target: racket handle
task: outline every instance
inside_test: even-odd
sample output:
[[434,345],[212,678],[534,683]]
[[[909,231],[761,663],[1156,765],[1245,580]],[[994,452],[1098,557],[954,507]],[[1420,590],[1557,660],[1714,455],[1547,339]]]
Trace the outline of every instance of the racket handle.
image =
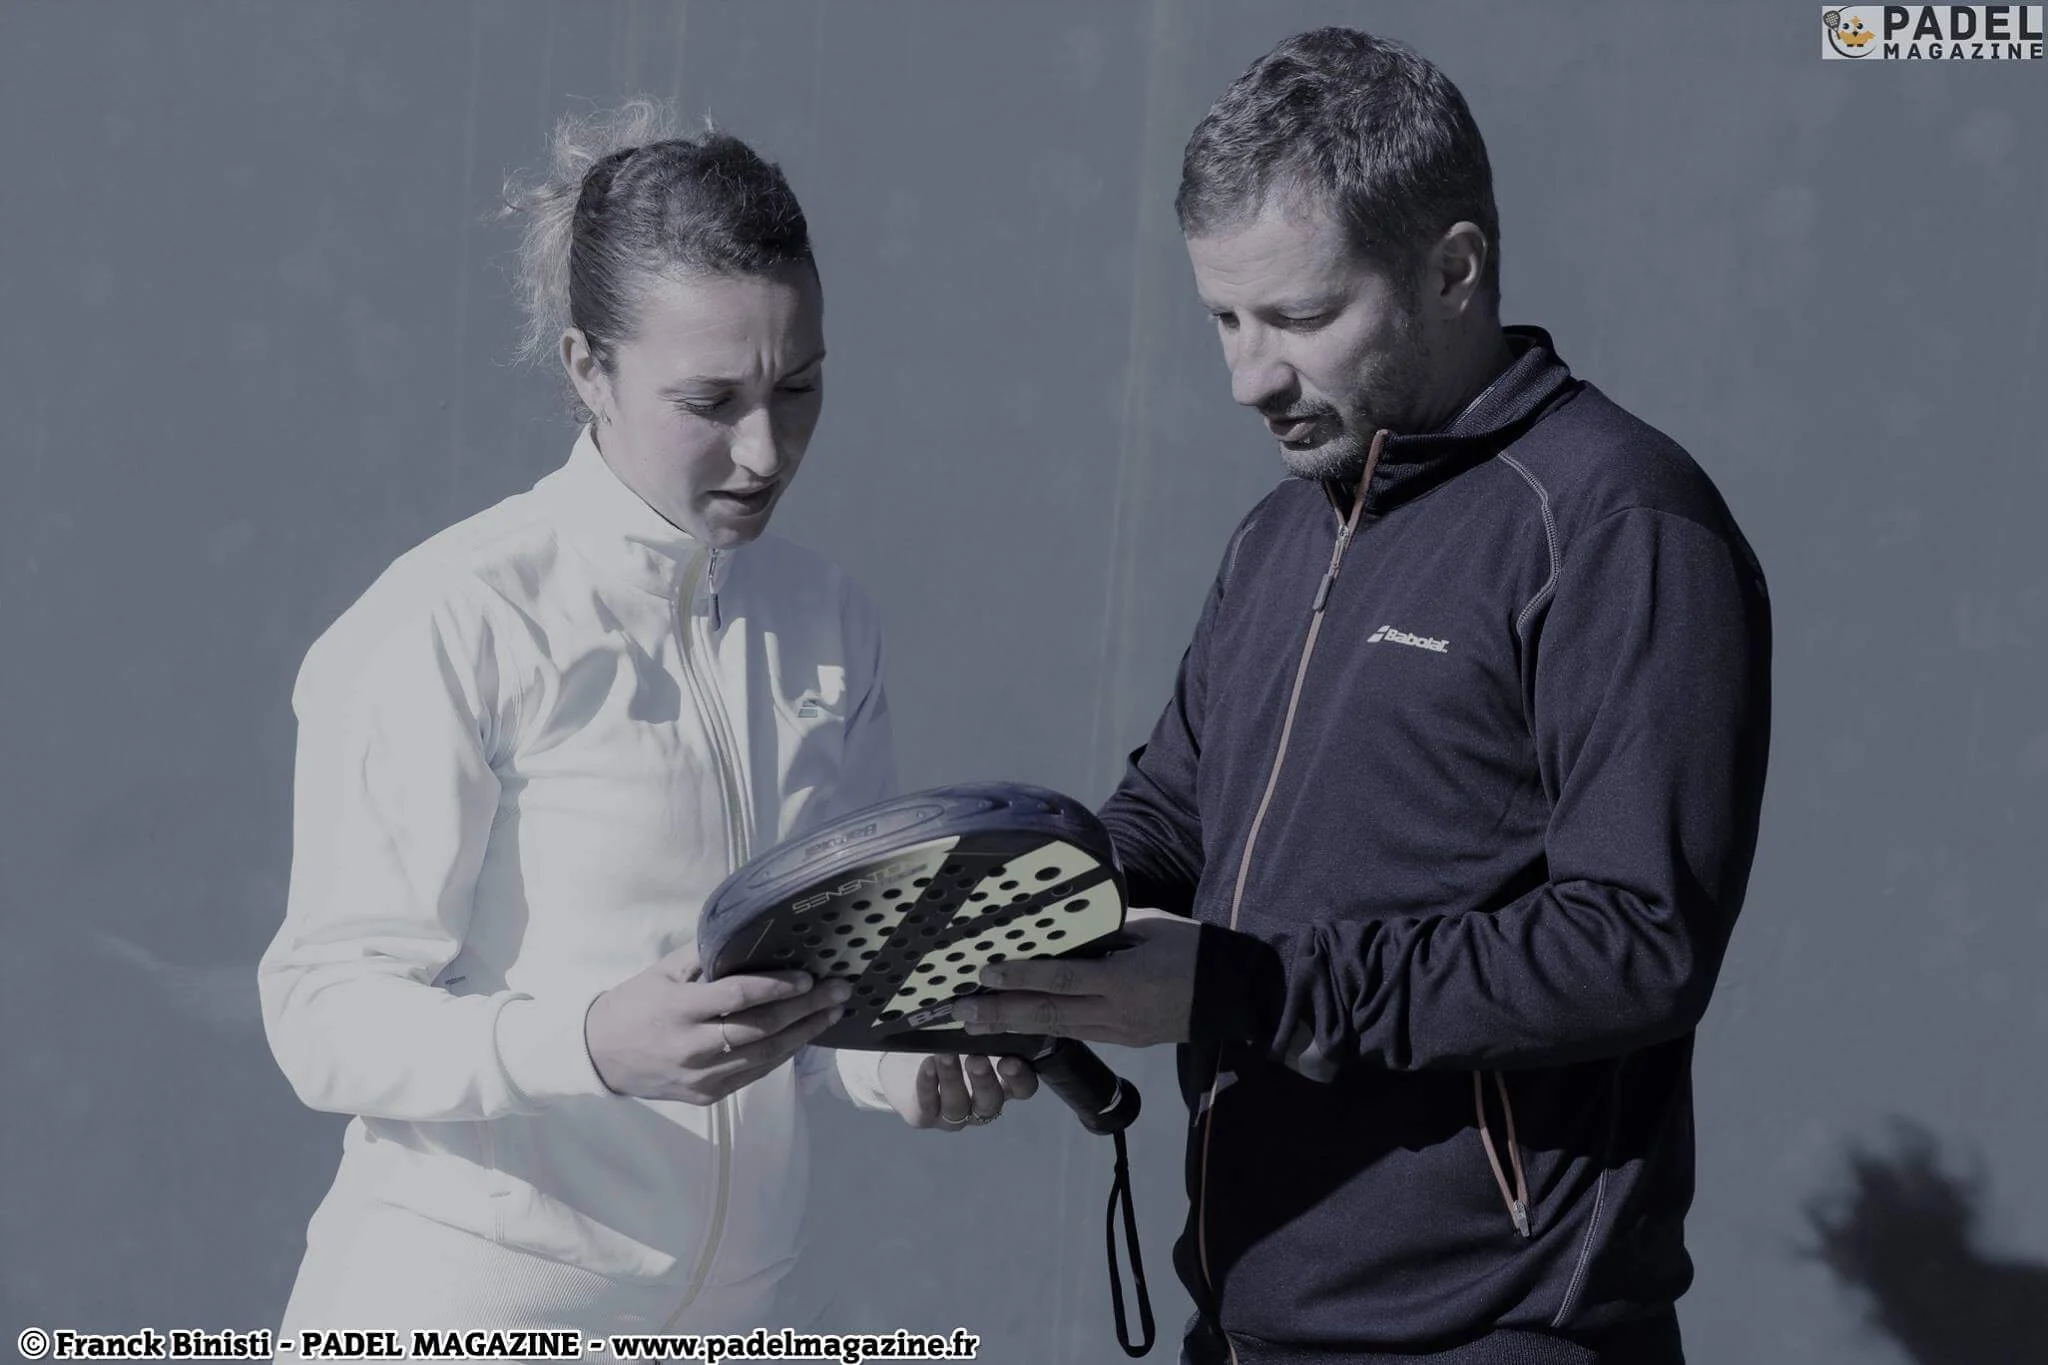
[[1136,1088],[1120,1078],[1082,1042],[1063,1038],[1047,1040],[1043,1047],[1027,1059],[1041,1078],[1077,1115],[1084,1127],[1101,1136],[1121,1132],[1137,1118],[1141,1099]]

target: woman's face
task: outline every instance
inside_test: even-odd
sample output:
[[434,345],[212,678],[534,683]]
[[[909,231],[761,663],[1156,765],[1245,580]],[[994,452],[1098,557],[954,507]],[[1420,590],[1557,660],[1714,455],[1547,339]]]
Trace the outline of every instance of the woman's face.
[[637,334],[614,345],[612,374],[598,367],[580,330],[566,332],[562,345],[563,360],[583,402],[599,417],[594,434],[608,464],[623,482],[678,529],[715,548],[730,548],[758,537],[798,468],[818,419],[822,400],[822,297],[816,274],[808,264],[795,264],[764,275],[688,275],[664,277],[649,284],[640,297]]

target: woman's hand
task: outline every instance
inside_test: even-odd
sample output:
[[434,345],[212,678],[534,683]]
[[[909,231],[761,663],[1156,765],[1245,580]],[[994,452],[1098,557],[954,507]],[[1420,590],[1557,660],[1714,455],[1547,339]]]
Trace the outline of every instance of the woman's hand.
[[817,984],[804,972],[777,972],[701,981],[695,947],[686,946],[596,999],[585,1018],[585,1045],[602,1081],[617,1094],[709,1105],[772,1071],[842,1016],[853,988],[839,979]]
[[897,1112],[913,1127],[957,1131],[967,1126],[992,1122],[1009,1099],[1029,1099],[1038,1089],[1038,1078],[1032,1068],[1019,1058],[964,1057],[897,1052],[886,1054],[879,1069],[883,1092]]

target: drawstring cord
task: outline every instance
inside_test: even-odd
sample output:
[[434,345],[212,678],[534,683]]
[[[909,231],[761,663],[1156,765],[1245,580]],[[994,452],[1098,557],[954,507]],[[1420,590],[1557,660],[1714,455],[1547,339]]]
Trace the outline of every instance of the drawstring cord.
[[[1123,1132],[1119,1130],[1112,1134],[1115,1146],[1115,1174],[1108,1203],[1107,1233],[1108,1255],[1113,1307],[1119,1344],[1128,1357],[1138,1358],[1148,1354],[1155,1341],[1155,1326],[1140,1253],[1137,1227],[1131,1194],[1126,1143]],[[1126,1243],[1131,1259],[1132,1275],[1143,1338],[1142,1342],[1134,1346],[1129,1336],[1121,1277],[1118,1271],[1116,1232],[1119,1204],[1121,1208]]]
[[1481,1072],[1473,1071],[1474,1097],[1480,1135],[1495,1179],[1518,1233],[1526,1239],[1532,1235],[1528,1207],[1527,1189],[1511,1103],[1503,1077],[1497,1071],[1493,1073],[1505,1117],[1510,1160],[1514,1177],[1514,1185],[1511,1191],[1496,1150],[1488,1123]]

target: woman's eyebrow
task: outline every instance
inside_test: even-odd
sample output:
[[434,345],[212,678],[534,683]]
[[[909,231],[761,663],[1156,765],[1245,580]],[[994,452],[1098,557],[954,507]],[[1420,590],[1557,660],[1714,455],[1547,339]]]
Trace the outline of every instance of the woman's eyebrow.
[[[690,390],[741,386],[747,381],[737,377],[710,375],[699,375],[684,378],[673,382],[658,391],[663,397],[678,396]],[[825,359],[827,352],[822,349],[801,364],[790,369],[787,373],[792,375],[801,373],[814,367]]]

